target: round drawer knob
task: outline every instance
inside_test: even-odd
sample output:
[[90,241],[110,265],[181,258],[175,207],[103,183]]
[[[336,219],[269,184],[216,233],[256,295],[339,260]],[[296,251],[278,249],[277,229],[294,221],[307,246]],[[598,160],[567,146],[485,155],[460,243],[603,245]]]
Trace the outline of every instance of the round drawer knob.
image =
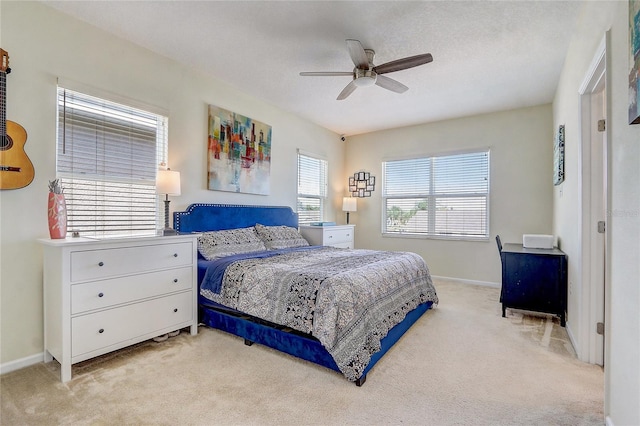
[[104,295],[104,293],[100,292],[98,295],[98,297],[102,298]]
[[176,308],[175,307],[173,311],[174,313],[178,312],[178,309]]
[[176,253],[175,252],[173,256],[175,257],[178,257],[178,254]]
[[98,332],[101,334],[104,332],[104,329],[101,328],[101,330],[100,328]]
[[98,263],[98,266],[102,267],[103,265],[104,267],[104,261],[103,263],[102,261]]
[[178,281],[177,277],[176,279],[173,280],[174,283],[177,283]]

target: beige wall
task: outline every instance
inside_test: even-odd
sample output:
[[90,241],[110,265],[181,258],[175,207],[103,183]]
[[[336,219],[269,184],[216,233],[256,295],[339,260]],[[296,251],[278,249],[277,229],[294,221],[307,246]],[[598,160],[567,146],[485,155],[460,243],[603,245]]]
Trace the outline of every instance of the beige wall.
[[[534,107],[456,119],[354,136],[347,139],[346,176],[360,170],[370,171],[377,179],[377,185],[372,197],[358,200],[358,211],[352,214],[352,223],[356,223],[356,246],[379,249],[415,251],[424,257],[434,275],[494,283],[501,283],[501,266],[494,235],[500,235],[503,242],[521,242],[524,233],[552,233],[552,163],[553,141],[551,126],[552,113],[551,105]],[[381,200],[382,186],[381,163],[385,159],[453,152],[479,148],[490,148],[490,239],[486,241],[452,241],[437,239],[387,237],[381,236]]]
[[[344,143],[333,133],[265,103],[221,82],[168,59],[157,55],[59,13],[36,2],[1,2],[1,47],[9,52],[13,72],[7,78],[7,118],[20,124],[29,132],[25,151],[35,165],[36,175],[32,184],[24,189],[0,192],[1,334],[0,363],[5,364],[28,357],[41,356],[43,348],[42,275],[41,249],[36,240],[48,236],[46,212],[47,182],[55,177],[56,117],[56,80],[60,77],[164,110],[169,115],[169,167],[181,172],[182,196],[172,197],[171,208],[179,210],[194,202],[210,202],[296,206],[296,147],[322,155],[330,161],[330,197],[334,203],[326,214],[333,220],[344,187],[343,174]],[[273,129],[271,181],[271,196],[256,196],[206,190],[206,121],[208,104],[214,104],[246,115],[271,125]]]
[[[610,71],[610,212],[610,288],[606,384],[607,414],[612,425],[640,424],[640,295],[640,126],[627,126],[628,70],[628,1],[588,2],[576,30],[553,105],[471,117],[351,137],[345,147],[333,133],[277,109],[219,81],[64,16],[36,2],[0,2],[0,45],[10,53],[13,72],[7,79],[7,118],[23,125],[29,133],[26,150],[37,170],[34,182],[25,189],[0,192],[0,365],[42,356],[42,283],[41,250],[35,239],[47,236],[46,211],[47,181],[55,176],[55,87],[59,76],[166,110],[170,118],[170,167],[182,171],[183,195],[172,199],[172,208],[181,209],[195,201],[295,205],[295,151],[298,147],[329,158],[333,207],[327,216],[344,222],[342,211],[336,216],[348,174],[364,168],[380,178],[380,160],[405,155],[447,152],[478,147],[491,147],[491,237],[500,234],[504,241],[519,241],[522,233],[556,233],[570,257],[570,277],[576,276],[572,261],[578,254],[578,185],[575,172],[578,166],[578,142],[573,131],[578,122],[578,88],[605,30],[611,29]],[[240,112],[273,125],[272,196],[265,197],[207,191],[205,180],[206,105],[210,103]],[[361,201],[351,219],[356,226],[356,245],[362,247],[413,250],[426,257],[434,274],[499,283],[500,265],[494,241],[470,242],[381,238],[380,233],[380,180],[372,198]],[[552,188],[552,131],[559,123],[567,126],[566,180],[562,187]]]
[[[579,130],[579,90],[598,47],[606,32],[610,30],[610,42],[607,61],[609,108],[607,125],[609,129],[609,191],[610,203],[607,217],[609,245],[608,261],[610,265],[606,321],[605,382],[605,412],[611,425],[635,425],[640,424],[640,306],[640,125],[628,126],[629,25],[627,1],[587,2],[574,34],[554,102],[554,125],[566,124],[566,181],[554,191],[554,230],[561,238],[564,251],[569,255],[569,278],[575,289],[569,296],[569,318],[575,339],[580,339],[587,324],[577,323],[571,313],[583,308],[580,298],[585,289],[580,276],[579,263],[570,259],[579,259],[580,233],[577,219],[580,214],[580,186],[578,173],[580,149]],[[578,347],[584,342],[578,341]]]

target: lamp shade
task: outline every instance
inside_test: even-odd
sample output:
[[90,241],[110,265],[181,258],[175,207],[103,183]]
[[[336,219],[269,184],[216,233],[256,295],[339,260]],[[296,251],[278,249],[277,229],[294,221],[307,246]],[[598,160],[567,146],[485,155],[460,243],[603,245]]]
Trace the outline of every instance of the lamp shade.
[[357,211],[357,198],[348,197],[344,197],[343,200],[343,205],[342,210],[346,212],[353,212]]
[[168,170],[158,170],[156,178],[156,190],[159,194],[176,195],[180,195],[181,191],[180,184],[180,173],[176,171]]

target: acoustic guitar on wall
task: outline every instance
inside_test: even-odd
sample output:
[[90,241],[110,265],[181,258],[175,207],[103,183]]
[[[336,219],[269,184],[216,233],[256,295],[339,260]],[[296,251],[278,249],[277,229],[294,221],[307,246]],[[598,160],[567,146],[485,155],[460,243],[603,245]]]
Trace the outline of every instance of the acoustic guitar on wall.
[[8,53],[4,50],[0,49],[0,189],[16,189],[25,187],[33,181],[34,175],[34,168],[24,149],[27,137],[25,129],[20,125],[14,122],[6,120],[6,75],[10,73]]

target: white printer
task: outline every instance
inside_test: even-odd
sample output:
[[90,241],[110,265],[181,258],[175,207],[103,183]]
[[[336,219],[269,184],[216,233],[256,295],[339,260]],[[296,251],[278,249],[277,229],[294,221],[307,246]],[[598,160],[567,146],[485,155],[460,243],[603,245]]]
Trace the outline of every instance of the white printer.
[[554,241],[555,239],[553,235],[537,234],[523,234],[523,248],[550,249],[554,249]]

